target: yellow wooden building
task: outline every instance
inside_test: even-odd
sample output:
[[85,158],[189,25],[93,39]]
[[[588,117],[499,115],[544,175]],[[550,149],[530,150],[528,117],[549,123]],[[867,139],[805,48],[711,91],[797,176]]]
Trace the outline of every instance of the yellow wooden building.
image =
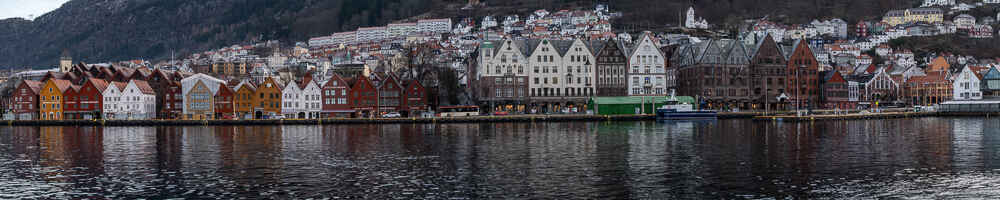
[[63,95],[67,90],[71,88],[72,84],[69,80],[48,79],[43,85],[39,93],[39,119],[44,120],[62,120],[64,112],[63,113],[64,100]]

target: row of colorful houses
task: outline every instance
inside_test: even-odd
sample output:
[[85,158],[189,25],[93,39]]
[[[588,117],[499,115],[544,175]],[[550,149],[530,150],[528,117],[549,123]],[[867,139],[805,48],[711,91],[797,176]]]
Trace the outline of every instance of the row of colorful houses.
[[345,78],[338,74],[331,77],[326,81],[315,81],[310,74],[299,80],[290,80],[284,83],[277,78],[268,77],[261,82],[249,80],[227,81],[203,74],[188,75],[151,69],[150,74],[169,74],[177,76],[148,76],[144,78],[121,79],[112,75],[110,80],[84,72],[89,70],[82,66],[76,70],[63,74],[52,72],[39,81],[24,80],[19,83],[6,106],[11,113],[10,118],[17,120],[117,119],[183,119],[196,120],[219,119],[258,119],[291,118],[309,119],[339,117],[376,117],[383,113],[398,112],[405,116],[415,116],[428,110],[426,91],[417,80],[404,81],[394,74],[353,75]]

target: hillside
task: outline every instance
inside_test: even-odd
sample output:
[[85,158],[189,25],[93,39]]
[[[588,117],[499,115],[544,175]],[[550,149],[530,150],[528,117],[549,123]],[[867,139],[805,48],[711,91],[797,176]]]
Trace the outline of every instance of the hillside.
[[364,1],[344,0],[72,0],[56,10],[39,17],[34,22],[18,19],[8,19],[0,21],[0,66],[55,65],[62,48],[69,49],[76,60],[99,61],[140,58],[153,59],[169,58],[172,51],[179,55],[234,44],[274,39],[285,41],[298,40],[342,30],[352,30],[359,26],[377,25],[424,13],[439,3],[435,0],[368,0]]
[[806,22],[814,18],[841,17],[852,23],[860,19],[877,19],[887,10],[911,7],[918,3],[914,0],[817,0],[805,1],[783,0],[708,0],[686,1],[598,0],[482,0],[487,6],[471,10],[460,10],[467,0],[190,0],[72,0],[60,8],[31,21],[16,19],[0,20],[0,66],[44,66],[55,65],[61,49],[69,49],[75,59],[91,62],[140,58],[151,59],[166,59],[172,54],[183,55],[232,44],[243,44],[251,42],[276,39],[284,42],[303,41],[310,37],[324,35],[343,30],[352,30],[360,26],[381,25],[415,16],[434,17],[458,17],[525,13],[541,8],[553,10],[578,8],[589,9],[596,3],[608,3],[613,10],[624,12],[624,17],[614,23],[617,29],[633,31],[661,28],[679,23],[682,11],[693,5],[697,9],[697,13],[719,27],[728,28],[725,23],[734,24],[742,19],[769,16],[773,21],[799,23]]

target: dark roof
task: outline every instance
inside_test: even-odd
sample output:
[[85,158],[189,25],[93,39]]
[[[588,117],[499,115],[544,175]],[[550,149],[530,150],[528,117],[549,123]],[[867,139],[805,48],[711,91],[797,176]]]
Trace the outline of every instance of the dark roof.
[[23,84],[24,83],[36,94],[38,94],[39,91],[42,86],[42,83],[37,81],[29,80],[23,80]]
[[140,91],[141,92],[145,94],[155,94],[155,92],[152,88],[148,83],[148,82],[141,80],[136,80],[134,79],[132,80]]
[[550,42],[560,56],[565,56],[566,54],[569,50],[574,42],[574,40],[550,40]]
[[108,82],[105,81],[105,80],[97,78],[91,78],[87,80],[99,91],[102,92],[108,87]]

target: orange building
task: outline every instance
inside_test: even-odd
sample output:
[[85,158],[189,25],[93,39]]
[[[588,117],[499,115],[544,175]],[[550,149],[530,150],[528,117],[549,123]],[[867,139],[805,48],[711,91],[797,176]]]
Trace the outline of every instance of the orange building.
[[950,70],[950,65],[947,61],[947,59],[942,56],[939,56],[929,63],[926,71],[931,72],[946,71]]
[[66,80],[52,79],[48,79],[44,84],[39,93],[39,115],[41,120],[63,120],[63,113],[64,92],[71,88],[72,84],[70,81]]
[[254,96],[257,99],[253,99],[254,105],[258,106],[254,108],[254,117],[258,119],[265,118],[270,118],[270,116],[277,116],[281,114],[281,97],[282,93],[281,90],[282,86],[276,82],[273,78],[267,77],[264,82],[259,85],[258,86]]
[[234,89],[236,93],[235,98],[237,117],[243,119],[252,119],[254,111],[255,105],[259,104],[255,102],[256,90],[256,86],[252,83],[248,81],[244,81],[237,85]]
[[933,72],[927,72],[925,76],[914,76],[907,80],[903,86],[904,97],[904,101],[910,105],[923,105],[928,106],[942,103],[949,100],[953,99],[953,86],[951,80],[947,79],[948,75],[946,71],[935,71]]

